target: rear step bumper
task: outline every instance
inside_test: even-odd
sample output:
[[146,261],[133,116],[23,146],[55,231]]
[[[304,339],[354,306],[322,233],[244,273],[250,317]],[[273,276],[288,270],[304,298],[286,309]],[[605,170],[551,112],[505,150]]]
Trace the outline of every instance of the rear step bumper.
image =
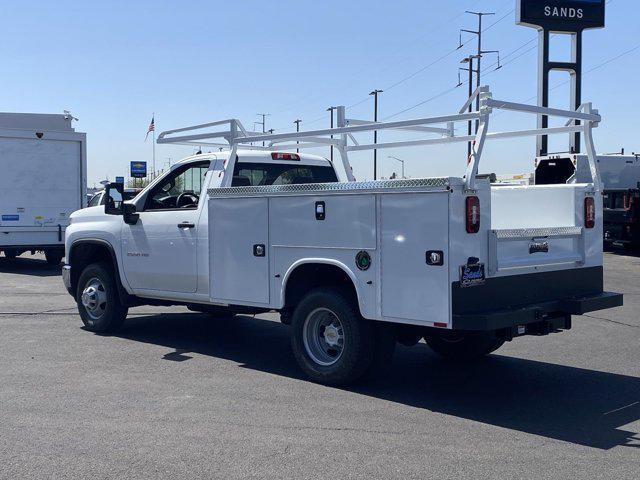
[[524,307],[479,312],[453,316],[453,329],[458,330],[488,331],[514,327],[559,319],[565,319],[571,315],[581,315],[588,312],[623,306],[623,294],[604,292],[598,294],[575,298],[568,298],[547,302],[528,305]]
[[510,329],[529,324],[560,324],[564,322],[570,329],[570,316],[620,306],[624,303],[622,294],[603,292],[603,267],[589,267],[537,273],[488,278],[484,284],[478,286],[463,288],[458,281],[452,284],[452,328],[458,330],[480,331]]

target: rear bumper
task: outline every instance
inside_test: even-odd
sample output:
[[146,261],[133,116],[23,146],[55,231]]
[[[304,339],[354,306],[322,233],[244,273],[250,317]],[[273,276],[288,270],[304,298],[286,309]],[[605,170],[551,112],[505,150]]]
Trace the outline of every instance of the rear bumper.
[[591,267],[530,274],[490,278],[482,285],[475,287],[462,288],[457,281],[452,286],[452,329],[457,330],[484,331],[490,330],[511,329],[529,324],[550,325],[567,324],[569,329],[571,315],[581,315],[588,312],[616,307],[623,305],[623,295],[603,291],[603,267]]
[[551,322],[557,319],[565,319],[572,315],[581,315],[588,312],[623,306],[623,294],[603,292],[598,294],[581,297],[568,298],[541,303],[531,304],[523,307],[506,309],[500,309],[453,316],[453,328],[459,330],[472,330],[479,331],[496,330],[544,322]]

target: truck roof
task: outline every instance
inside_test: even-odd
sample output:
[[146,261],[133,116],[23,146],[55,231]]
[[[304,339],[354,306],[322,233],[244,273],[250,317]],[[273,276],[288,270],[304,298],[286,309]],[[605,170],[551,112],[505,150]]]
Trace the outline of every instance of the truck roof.
[[[320,166],[332,166],[331,162],[326,158],[321,156],[304,153],[300,153],[285,151],[279,152],[248,150],[237,150],[238,161],[241,163],[266,163],[289,164],[317,165]],[[197,161],[217,159],[218,160],[228,160],[231,151],[223,151],[221,152],[211,152],[196,154],[186,157],[175,163],[177,165]],[[299,156],[300,160],[272,160],[272,153],[291,153]]]
[[18,113],[0,112],[0,128],[28,130],[36,129],[46,131],[74,131],[71,123],[73,118],[70,114],[52,114],[30,113]]

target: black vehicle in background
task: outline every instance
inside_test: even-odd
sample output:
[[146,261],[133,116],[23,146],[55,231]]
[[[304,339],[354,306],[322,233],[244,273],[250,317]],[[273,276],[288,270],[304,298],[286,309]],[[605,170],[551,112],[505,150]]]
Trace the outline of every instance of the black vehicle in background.
[[623,191],[619,190],[605,190],[603,203],[604,235],[605,244],[616,245],[621,245],[635,249],[640,249],[640,188]]
[[[599,169],[603,187],[603,218],[604,226],[603,230],[605,246],[617,245],[640,250],[640,154],[624,155],[624,150],[621,154],[602,155],[598,156]],[[574,181],[578,183],[589,181],[590,175],[586,156],[582,154],[570,154],[557,154],[537,158],[535,164],[535,185],[566,183],[568,181]]]

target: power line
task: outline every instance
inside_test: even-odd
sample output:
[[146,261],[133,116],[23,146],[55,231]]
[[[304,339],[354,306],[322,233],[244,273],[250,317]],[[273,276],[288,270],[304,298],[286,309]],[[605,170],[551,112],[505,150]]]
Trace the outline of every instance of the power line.
[[[633,47],[588,69],[583,72],[583,76],[599,69],[619,59],[640,49],[640,43]],[[568,80],[564,80],[549,88],[551,92],[571,82]],[[537,94],[521,101],[524,103],[528,102],[537,98]],[[502,112],[497,112],[494,116],[504,113],[504,111],[500,111]]]
[[[427,70],[450,56],[471,42],[474,38],[470,38],[464,42],[460,42],[460,45],[456,48],[446,52],[446,53],[424,66],[389,85],[382,90],[387,91],[397,87]],[[504,20],[516,10],[512,8],[493,23],[482,29],[482,32],[485,32]],[[462,12],[442,24],[436,30],[432,30],[428,33],[433,35],[434,31],[440,30],[446,25],[463,16],[467,12]],[[369,96],[362,98],[354,103],[347,106],[346,109],[351,109],[363,104],[369,100]],[[324,119],[324,115],[304,123],[309,124],[316,123]],[[408,43],[415,43],[418,39],[426,37],[425,34],[417,39]],[[510,0],[504,4],[511,3],[511,0]]]
[[[430,37],[442,29],[449,24],[457,20],[465,14],[465,12],[461,12],[448,19],[443,22],[441,22],[434,28],[430,29],[425,33],[411,40],[402,43],[402,47],[394,51],[389,55],[393,57],[397,53],[405,50],[407,45],[413,44],[421,40],[426,37]],[[289,111],[293,106],[306,101],[315,96],[315,94],[305,96],[303,99],[294,102],[284,109],[282,111]],[[377,69],[377,71],[389,69],[387,68],[400,62],[392,62],[381,69]],[[367,70],[367,66],[358,70],[355,74],[359,74]],[[368,97],[354,104],[355,106],[365,102],[368,98]],[[476,0],[471,6],[470,8],[474,7],[482,0]],[[441,44],[442,40],[435,43],[435,45]],[[325,117],[319,117],[316,122],[320,120]],[[509,4],[512,0],[508,0]],[[313,122],[305,122],[309,124]]]
[[[407,112],[446,95],[456,90],[459,86],[466,85],[469,81],[465,81],[454,87],[445,90],[427,99],[384,118],[383,120],[390,119]],[[582,75],[585,75],[601,68],[615,61],[640,49],[640,43],[633,47],[584,71]],[[552,87],[551,90],[554,90],[570,82],[566,80],[559,83]],[[523,101],[523,102],[527,102],[536,98],[537,94]],[[511,60],[514,61],[525,53]],[[495,72],[495,70],[487,74],[487,75]]]
[[383,120],[387,120],[407,112],[427,103],[437,99],[457,89],[459,86],[455,86],[450,88],[412,106],[405,109],[383,118]]
[[[460,45],[456,48],[449,51],[437,59],[424,66],[383,89],[387,91],[398,86],[421,73],[448,57],[472,41],[472,37],[464,42],[460,42]],[[515,9],[511,9],[504,15],[493,23],[482,30],[483,33],[490,29],[502,21],[515,11]],[[357,106],[367,100],[364,99],[352,105]],[[465,15],[462,12],[458,17]],[[346,108],[352,108],[351,106]]]
[[487,31],[502,21],[510,15],[515,12],[515,9],[510,9],[505,15],[501,17],[490,25],[483,29],[483,33]]

